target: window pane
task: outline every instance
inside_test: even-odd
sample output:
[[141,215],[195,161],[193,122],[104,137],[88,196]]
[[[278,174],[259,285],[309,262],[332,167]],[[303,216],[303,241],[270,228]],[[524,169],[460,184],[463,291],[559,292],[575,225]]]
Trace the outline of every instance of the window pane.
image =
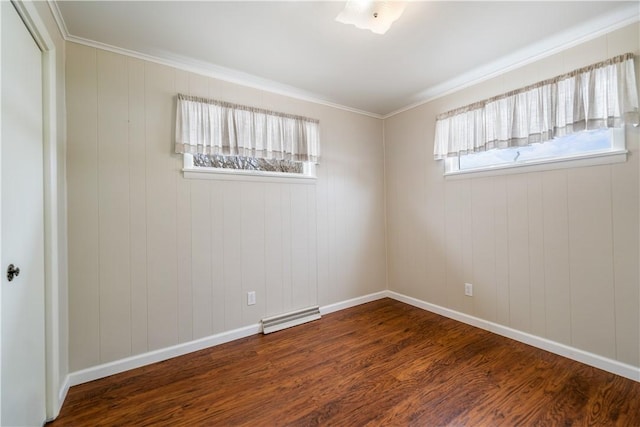
[[210,155],[206,154],[193,154],[193,165],[196,167],[206,167],[241,170],[249,170],[273,172],[291,173],[304,174],[304,169],[303,162],[298,162],[287,160],[266,159],[250,157],[238,156]]
[[544,142],[522,147],[515,147],[504,149],[497,149],[460,156],[459,170],[464,170],[494,167],[528,162],[567,158],[578,155],[610,151],[612,147],[612,133],[610,129],[600,129],[580,132]]

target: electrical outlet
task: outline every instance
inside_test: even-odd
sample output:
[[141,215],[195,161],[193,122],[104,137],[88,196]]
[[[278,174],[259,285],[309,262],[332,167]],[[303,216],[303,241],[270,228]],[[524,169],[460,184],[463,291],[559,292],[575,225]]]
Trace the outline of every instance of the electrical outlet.
[[465,287],[464,291],[466,296],[473,296],[473,285],[469,283],[465,283]]
[[251,291],[247,293],[247,305],[255,305],[256,303],[256,293],[255,291]]

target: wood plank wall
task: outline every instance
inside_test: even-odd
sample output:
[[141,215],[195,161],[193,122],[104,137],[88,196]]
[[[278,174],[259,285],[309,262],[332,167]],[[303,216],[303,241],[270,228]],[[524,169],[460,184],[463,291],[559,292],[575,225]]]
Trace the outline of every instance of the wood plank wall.
[[[70,372],[256,323],[263,317],[311,305],[324,305],[386,289],[382,120],[277,95],[70,42],[67,46],[68,170]],[[173,154],[175,95],[180,92],[318,118],[321,123],[322,154],[316,184],[198,180],[183,179],[181,155]],[[257,305],[246,306],[246,291],[257,292]]]
[[[441,162],[432,161],[435,116],[439,113],[545,79],[626,52],[640,53],[639,27],[637,23],[385,120],[389,277],[390,289],[413,297],[636,366],[640,366],[639,181],[640,129],[629,126],[626,131],[626,143],[630,154],[626,163],[540,172],[445,181]],[[464,297],[464,282],[474,284],[474,297]],[[422,168],[407,168],[417,157],[425,159]],[[636,73],[640,74],[640,63],[636,55]]]
[[[627,130],[628,161],[623,164],[445,182],[440,164],[430,160],[435,114],[628,51],[640,53],[637,23],[506,74],[384,120],[385,154],[382,145],[382,121],[372,118],[280,96],[73,43],[67,43],[66,89],[68,117],[69,327],[70,372],[253,323],[262,317],[309,303],[328,304],[384,289],[387,265],[391,290],[640,367],[639,193],[638,130]],[[182,92],[320,118],[324,152],[316,185],[184,180],[180,171],[181,159],[172,150],[174,94]],[[257,290],[259,303],[252,308],[244,305],[247,290]],[[474,283],[474,298],[463,297],[463,282]],[[385,260],[385,231],[388,236],[388,265]]]

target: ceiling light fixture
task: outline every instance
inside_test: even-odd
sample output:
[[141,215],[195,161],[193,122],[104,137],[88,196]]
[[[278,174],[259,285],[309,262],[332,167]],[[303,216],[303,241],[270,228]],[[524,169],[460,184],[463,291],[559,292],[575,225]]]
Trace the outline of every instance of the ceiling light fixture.
[[367,29],[377,34],[384,34],[390,27],[392,23],[398,19],[405,9],[406,2],[402,1],[383,1],[361,0],[347,0],[344,10],[336,17],[336,21],[346,24],[351,24],[361,29]]

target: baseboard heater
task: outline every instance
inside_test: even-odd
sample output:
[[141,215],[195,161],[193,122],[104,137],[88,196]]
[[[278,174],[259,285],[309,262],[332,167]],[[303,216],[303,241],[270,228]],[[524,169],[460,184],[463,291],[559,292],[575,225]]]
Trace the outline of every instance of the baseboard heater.
[[315,306],[280,315],[269,317],[262,319],[262,324],[263,334],[267,334],[312,321],[322,318],[319,310],[319,306]]

